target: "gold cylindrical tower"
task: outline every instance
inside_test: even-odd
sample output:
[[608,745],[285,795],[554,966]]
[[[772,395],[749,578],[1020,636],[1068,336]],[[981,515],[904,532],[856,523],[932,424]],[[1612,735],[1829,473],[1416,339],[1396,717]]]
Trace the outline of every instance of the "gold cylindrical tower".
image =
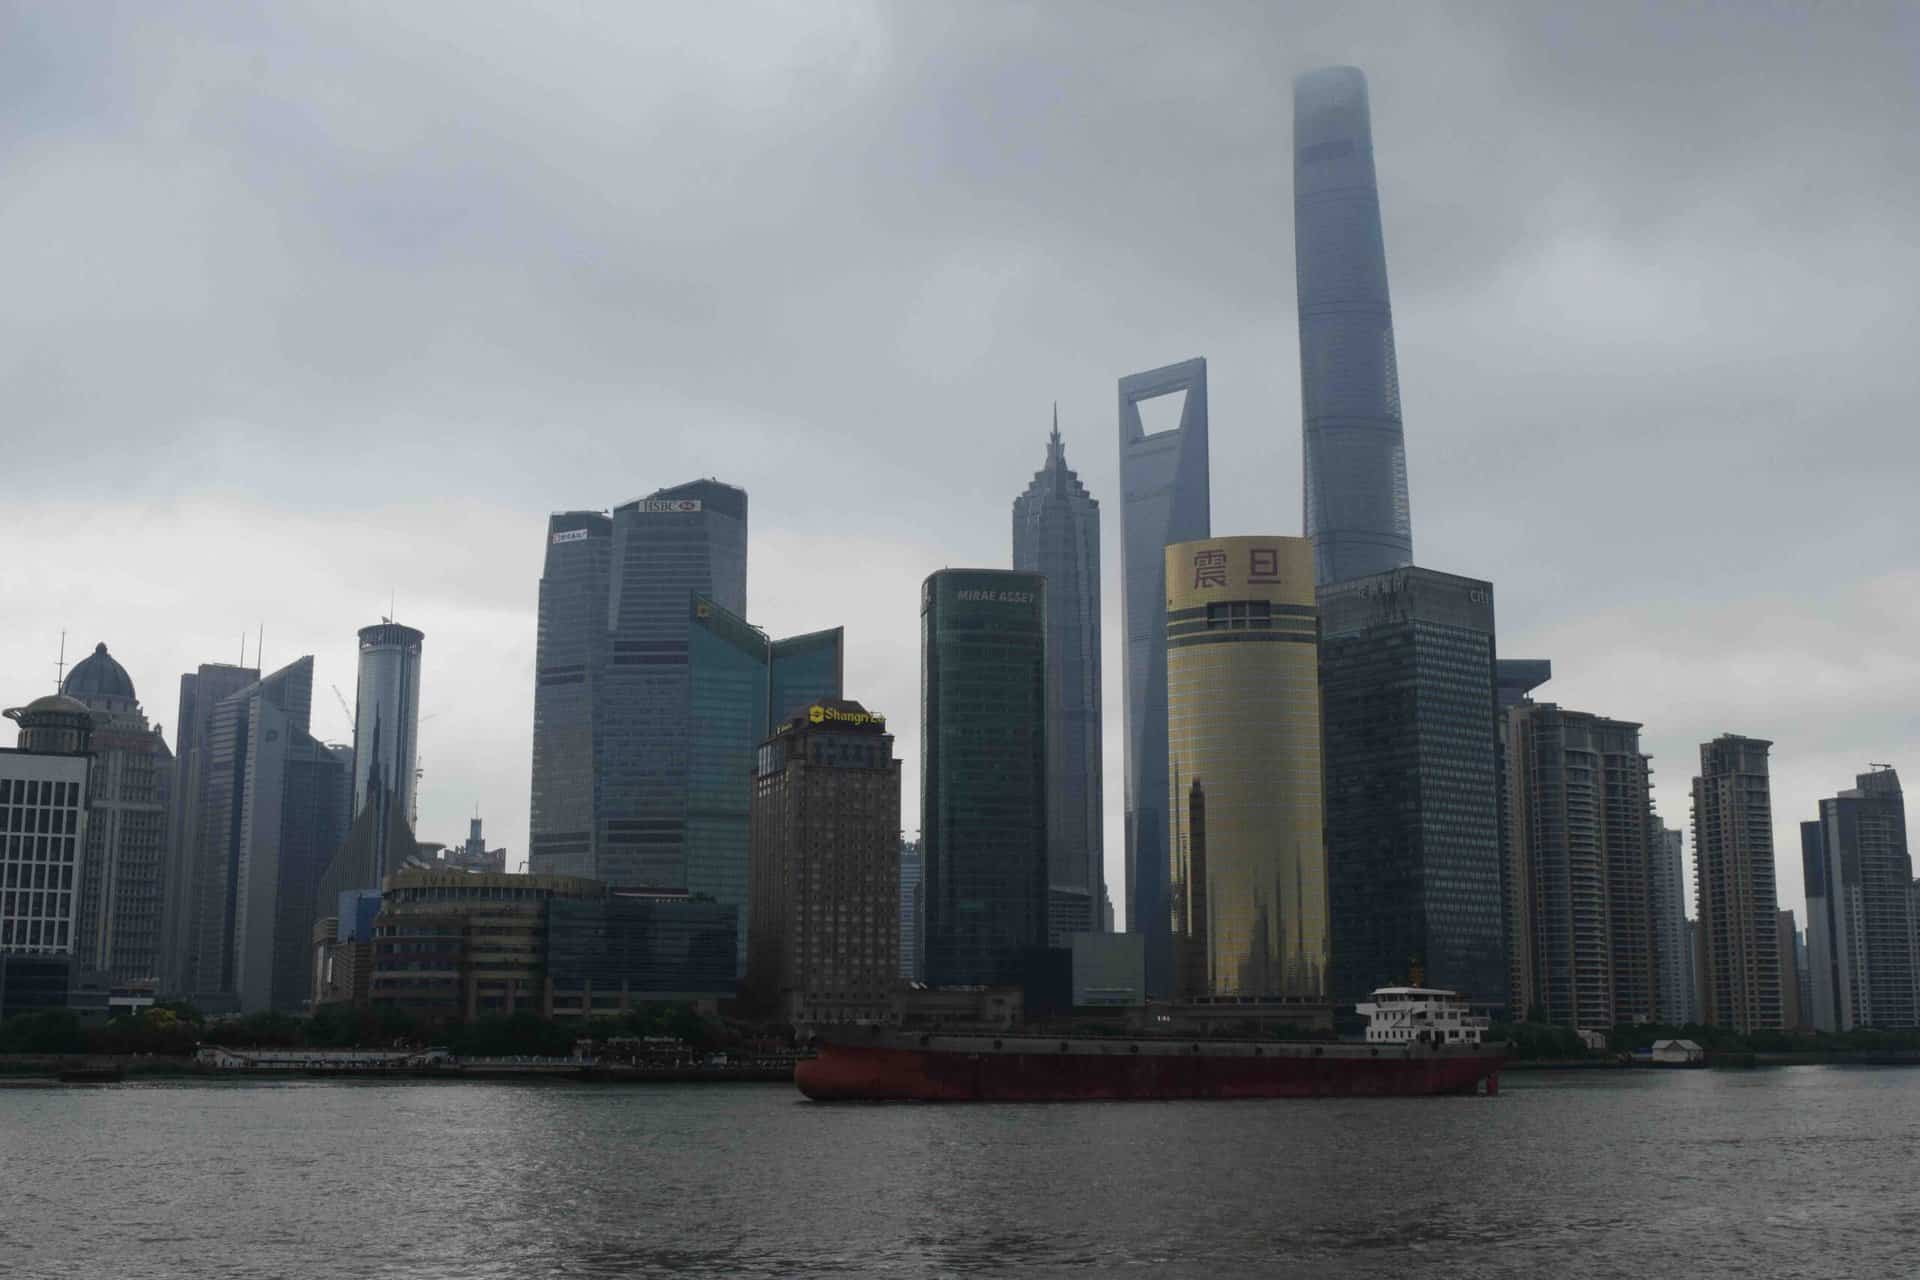
[[1325,998],[1329,963],[1327,875],[1324,839],[1314,562],[1307,538],[1254,536],[1180,542],[1165,548],[1169,773],[1171,929],[1181,998],[1268,995]]

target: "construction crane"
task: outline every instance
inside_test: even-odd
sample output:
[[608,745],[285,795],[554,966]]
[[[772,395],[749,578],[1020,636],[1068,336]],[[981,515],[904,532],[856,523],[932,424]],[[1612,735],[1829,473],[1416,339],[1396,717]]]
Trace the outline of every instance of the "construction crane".
[[330,685],[348,722],[350,730],[350,735],[357,735],[357,716],[336,683]]

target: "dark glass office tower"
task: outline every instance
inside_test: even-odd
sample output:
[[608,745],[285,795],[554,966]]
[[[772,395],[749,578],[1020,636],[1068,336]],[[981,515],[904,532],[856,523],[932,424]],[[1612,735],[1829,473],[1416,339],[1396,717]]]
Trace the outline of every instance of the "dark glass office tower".
[[838,627],[772,641],[769,648],[769,725],[775,725],[812,704],[841,698],[844,679],[844,629]]
[[1411,567],[1319,589],[1327,829],[1335,1000],[1350,1004],[1378,986],[1404,982],[1417,963],[1427,982],[1466,991],[1476,1007],[1503,1013],[1507,999],[1496,745],[1495,631],[1492,587],[1483,581]]
[[609,602],[609,651],[600,690],[597,762],[604,827],[597,835],[595,876],[617,887],[672,890],[686,887],[686,837],[689,746],[694,736],[689,685],[690,601],[699,594],[736,616],[746,611],[747,494],[742,490],[712,480],[669,488],[614,509]]
[[308,732],[313,676],[313,659],[307,656],[218,701],[207,719],[204,807],[190,864],[189,995],[203,1010],[297,1009],[310,990],[310,940],[317,884],[327,859],[344,841],[351,783],[350,758],[315,741]]
[[1294,81],[1294,157],[1295,247],[1304,449],[1304,526],[1315,547],[1317,581],[1323,585],[1378,573],[1412,563],[1411,520],[1395,350],[1365,77],[1354,67],[1331,67],[1308,73]]
[[534,874],[591,876],[601,813],[597,753],[600,691],[609,637],[607,618],[613,523],[604,512],[572,511],[551,515],[539,595],[533,739],[529,869]]
[[927,981],[936,986],[1017,984],[1023,980],[1023,953],[1047,945],[1046,687],[1046,582],[1038,573],[964,569],[939,571],[925,580],[922,591],[922,835],[925,863]]
[[[1912,1029],[1920,1019],[1916,1004],[1914,882],[1905,821],[1903,793],[1895,769],[1881,765],[1856,777],[1856,786],[1819,801],[1819,820],[1800,823],[1808,917],[1806,934],[1811,978],[1812,1005],[1802,1013],[1815,1029],[1840,1033],[1863,1026]],[[1787,978],[1783,967],[1783,1004]]]
[[690,722],[689,630],[692,599],[699,594],[735,615],[745,612],[748,495],[719,481],[704,480],[661,490],[602,513],[572,512],[551,517],[542,589],[536,690],[530,869],[539,874],[590,874],[620,888],[684,889]]
[[749,936],[747,913],[750,848],[751,781],[756,748],[768,733],[769,643],[765,635],[705,596],[690,601],[692,620],[688,632],[689,703],[684,831],[684,888],[693,895],[736,906],[736,975],[744,972]]
[[221,700],[260,679],[258,669],[227,664],[202,664],[195,672],[182,674],[178,710],[174,725],[175,741],[173,797],[159,947],[161,995],[180,998],[192,992],[196,978],[193,963],[198,861],[212,773],[210,731],[213,709]]
[[1067,947],[1072,933],[1102,931],[1106,904],[1103,845],[1102,720],[1099,506],[1067,464],[1056,417],[1045,464],[1013,506],[1013,569],[1039,573],[1047,580],[1048,608],[1049,937],[1051,946]]
[[[1168,544],[1207,538],[1211,535],[1206,364],[1199,358],[1126,377],[1119,381],[1119,440],[1122,487],[1122,559],[1124,620],[1126,633],[1124,754],[1127,930],[1145,936],[1148,992],[1159,997],[1171,992],[1174,965],[1169,940],[1168,868],[1169,805],[1164,554]],[[1142,402],[1177,393],[1185,397],[1177,427],[1153,434],[1146,434],[1139,409]]]

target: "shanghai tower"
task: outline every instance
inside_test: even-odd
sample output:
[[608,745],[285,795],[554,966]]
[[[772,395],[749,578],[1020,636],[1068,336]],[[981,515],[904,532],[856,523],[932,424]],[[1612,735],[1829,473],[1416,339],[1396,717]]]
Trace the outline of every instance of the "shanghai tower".
[[1365,77],[1354,67],[1330,67],[1307,73],[1294,82],[1294,158],[1295,246],[1304,442],[1304,529],[1313,544],[1317,583],[1324,586],[1412,564],[1410,508],[1395,352]]

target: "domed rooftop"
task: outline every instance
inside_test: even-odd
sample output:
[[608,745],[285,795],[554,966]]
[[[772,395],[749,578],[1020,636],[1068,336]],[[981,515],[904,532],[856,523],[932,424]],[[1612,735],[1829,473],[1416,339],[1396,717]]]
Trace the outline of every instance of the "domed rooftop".
[[72,698],[61,694],[48,694],[33,700],[23,707],[9,709],[5,713],[8,718],[19,720],[25,717],[36,717],[48,714],[77,716],[91,719],[91,713],[83,704]]
[[99,643],[92,654],[75,664],[66,676],[61,687],[62,693],[74,697],[108,697],[134,700],[135,694],[134,687],[126,671],[109,653],[104,643]]
[[81,702],[61,694],[49,694],[36,699],[25,706],[7,709],[3,715],[19,724],[18,749],[35,754],[82,754],[88,751],[94,724],[92,712]]

